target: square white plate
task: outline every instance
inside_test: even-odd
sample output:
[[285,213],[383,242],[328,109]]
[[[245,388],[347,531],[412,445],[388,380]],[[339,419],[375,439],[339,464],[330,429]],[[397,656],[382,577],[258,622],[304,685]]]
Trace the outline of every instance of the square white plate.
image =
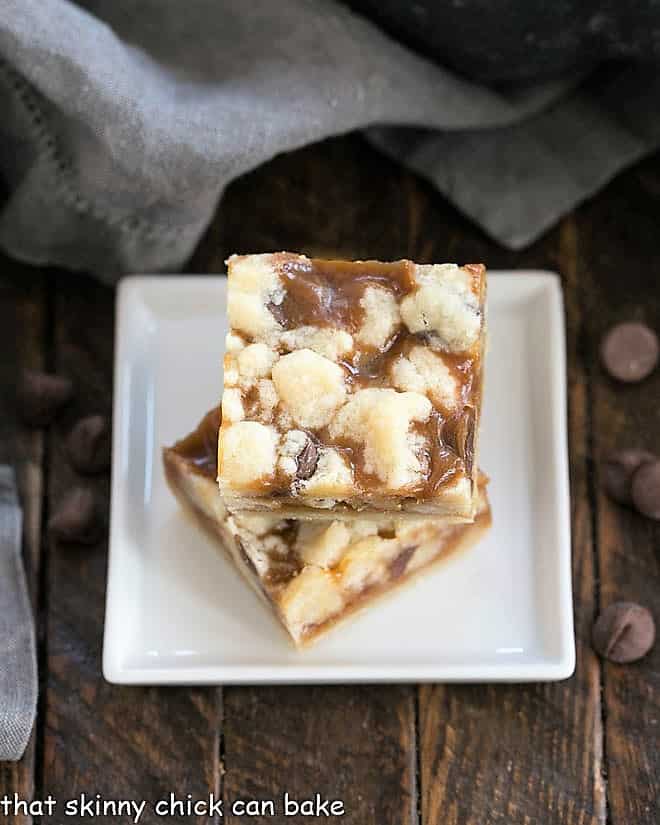
[[489,346],[480,463],[489,476],[494,527],[476,548],[455,555],[433,572],[339,629],[307,652],[295,652],[284,632],[215,546],[181,511],[166,487],[160,449],[186,434],[220,398],[222,353],[225,334],[226,279],[218,277],[138,277],[124,280],[119,289],[117,312],[111,534],[103,665],[105,678],[116,683],[253,683],[419,681],[510,681],[562,679],[573,672],[575,659],[572,616],[564,326],[561,290],[558,276],[538,271],[489,275]]

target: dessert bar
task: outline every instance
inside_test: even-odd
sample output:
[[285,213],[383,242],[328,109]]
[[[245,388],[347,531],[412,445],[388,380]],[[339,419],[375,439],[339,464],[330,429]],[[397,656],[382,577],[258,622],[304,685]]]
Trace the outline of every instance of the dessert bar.
[[341,520],[355,518],[386,522],[392,518],[473,520],[477,504],[477,439],[481,400],[483,342],[485,334],[485,268],[481,265],[421,265],[405,260],[395,262],[318,260],[291,253],[232,256],[228,262],[228,305],[229,325],[224,366],[223,420],[219,438],[219,485],[227,507],[233,512],[262,509],[284,518]]
[[229,513],[219,493],[216,482],[217,437],[221,411],[215,409],[207,415],[193,432],[170,448],[163,449],[163,457],[168,483],[182,505],[191,512],[215,538],[256,592],[274,611],[296,645],[303,646],[314,641],[346,617],[370,605],[378,598],[458,549],[474,544],[490,526],[490,513],[484,476],[480,477],[477,512],[475,523],[463,524],[392,519],[379,524],[366,520],[319,522],[284,519],[277,513]]

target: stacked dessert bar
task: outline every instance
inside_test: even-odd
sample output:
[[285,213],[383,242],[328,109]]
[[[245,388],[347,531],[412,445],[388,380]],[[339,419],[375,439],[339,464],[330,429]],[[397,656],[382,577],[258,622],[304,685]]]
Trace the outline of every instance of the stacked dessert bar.
[[312,642],[339,621],[429,567],[455,549],[474,543],[491,524],[485,477],[478,470],[477,453],[485,330],[485,270],[482,265],[418,265],[406,260],[392,263],[317,260],[289,253],[235,256],[228,260],[228,333],[226,347],[222,408],[208,414],[194,432],[164,452],[167,479],[176,495],[210,530],[258,594],[267,601],[298,646]]

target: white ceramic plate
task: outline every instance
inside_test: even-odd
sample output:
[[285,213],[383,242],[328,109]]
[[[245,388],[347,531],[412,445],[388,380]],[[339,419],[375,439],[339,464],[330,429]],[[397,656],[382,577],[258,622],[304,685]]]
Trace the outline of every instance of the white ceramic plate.
[[112,498],[109,571],[103,665],[105,678],[114,683],[224,683],[428,681],[514,681],[562,679],[573,672],[575,659],[572,616],[564,326],[560,281],[553,273],[521,272],[489,275],[489,346],[480,463],[489,476],[494,527],[477,547],[455,555],[428,576],[408,586],[303,653],[295,651],[274,619],[208,538],[180,510],[165,484],[160,449],[186,434],[219,399],[225,322],[226,280],[218,277],[138,277],[124,280],[119,289],[117,317]]

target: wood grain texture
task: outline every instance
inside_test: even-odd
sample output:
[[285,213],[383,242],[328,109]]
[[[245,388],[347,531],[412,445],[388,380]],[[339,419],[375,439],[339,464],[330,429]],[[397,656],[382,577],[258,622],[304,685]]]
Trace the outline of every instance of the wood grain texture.
[[[420,691],[420,719],[422,822],[426,825],[484,825],[491,823],[601,823],[605,822],[605,790],[601,772],[602,733],[598,665],[589,647],[589,635],[594,608],[594,555],[589,487],[589,426],[587,380],[583,348],[584,322],[576,271],[575,244],[576,227],[569,221],[526,252],[515,257],[515,265],[554,269],[563,273],[566,299],[569,400],[570,465],[572,500],[573,557],[577,660],[576,676],[563,683],[509,686],[421,686]],[[452,230],[443,245],[452,249],[451,257],[462,261],[478,248],[491,267],[509,266],[510,256],[486,247],[466,226],[456,238]]]
[[[17,414],[15,390],[21,369],[41,369],[44,365],[44,342],[46,308],[44,280],[42,274],[0,256],[0,362],[0,463],[7,463],[15,467],[24,520],[23,549],[29,588],[35,613],[39,615],[39,569],[41,554],[41,544],[43,435],[22,425]],[[31,799],[34,792],[35,778],[37,730],[35,730],[23,759],[17,764],[0,763],[0,796],[18,794],[21,799]],[[2,820],[10,825],[27,825],[32,819],[27,816],[11,816]]]
[[[100,676],[107,544],[84,550],[52,546],[41,556],[40,522],[72,484],[81,483],[64,458],[63,439],[78,415],[111,411],[114,293],[82,277],[38,272],[6,261],[0,281],[0,460],[16,461],[26,512],[26,548],[32,591],[43,613],[41,717],[35,741],[19,766],[0,765],[0,793],[52,794],[65,798],[85,793],[154,801],[171,791],[202,797],[215,790],[226,799],[321,795],[345,801],[344,823],[390,825],[591,824],[646,825],[659,822],[660,648],[634,667],[602,666],[590,648],[591,622],[599,607],[621,597],[646,603],[658,616],[658,550],[660,527],[610,503],[599,491],[599,464],[613,446],[645,446],[659,451],[660,371],[640,387],[620,388],[602,374],[596,360],[601,333],[616,320],[640,318],[660,329],[660,293],[656,260],[660,190],[660,158],[632,169],[523,254],[501,250],[430,187],[371,149],[362,138],[350,135],[282,156],[231,185],[188,270],[219,273],[228,253],[289,249],[330,257],[410,257],[419,260],[485,260],[492,268],[545,267],[563,272],[568,330],[570,447],[577,666],[575,677],[561,684],[517,686],[267,687],[212,689],[121,688],[107,685]],[[9,392],[22,365],[41,366],[44,362],[75,378],[76,401],[49,435],[43,488],[41,437],[17,427]],[[108,477],[91,480],[107,517]],[[251,822],[305,821],[280,816]],[[148,813],[141,822],[159,821]]]
[[[285,790],[294,800],[310,799],[318,792],[324,799],[343,800],[346,814],[330,820],[359,825],[366,823],[406,825],[417,822],[415,779],[414,711],[412,690],[404,686],[346,686],[342,687],[292,687],[226,688],[225,693],[224,757],[225,798],[231,800],[248,798],[281,800]],[[278,804],[276,817],[250,817],[250,823],[285,823],[293,820],[282,815],[282,806]],[[245,822],[244,818],[230,816],[227,821],[235,825]]]
[[[50,542],[47,570],[47,682],[45,700],[43,789],[61,800],[82,794],[154,802],[172,792],[203,798],[218,787],[220,695],[215,689],[167,689],[120,687],[107,684],[101,676],[101,665],[107,548],[105,540],[93,548],[64,547]],[[80,415],[96,413],[111,414],[114,311],[114,292],[89,280],[69,274],[58,282],[55,295],[54,357],[58,371],[74,379],[77,398],[50,436],[49,495],[52,510],[69,487],[82,482],[66,461],[63,446],[66,433]],[[84,481],[96,491],[105,520],[108,515],[109,479],[107,475]],[[173,817],[170,821],[208,821],[204,818]],[[141,823],[163,821],[146,812]],[[70,816],[70,823],[88,820]]]
[[[658,262],[658,236],[660,228],[660,157],[647,161],[612,184],[581,213],[579,274],[587,301],[586,318],[588,324],[589,360],[593,369],[593,415],[594,473],[597,495],[596,529],[600,578],[599,608],[621,599],[639,602],[650,608],[660,626],[660,525],[610,501],[599,486],[601,462],[616,448],[639,446],[660,453],[660,369],[641,384],[624,386],[609,378],[600,365],[598,351],[603,334],[614,322],[640,319],[660,333],[660,286]],[[637,664],[626,666],[604,663],[603,690],[605,705],[605,743],[610,823],[614,825],[648,825],[660,823],[660,642],[648,656]]]

